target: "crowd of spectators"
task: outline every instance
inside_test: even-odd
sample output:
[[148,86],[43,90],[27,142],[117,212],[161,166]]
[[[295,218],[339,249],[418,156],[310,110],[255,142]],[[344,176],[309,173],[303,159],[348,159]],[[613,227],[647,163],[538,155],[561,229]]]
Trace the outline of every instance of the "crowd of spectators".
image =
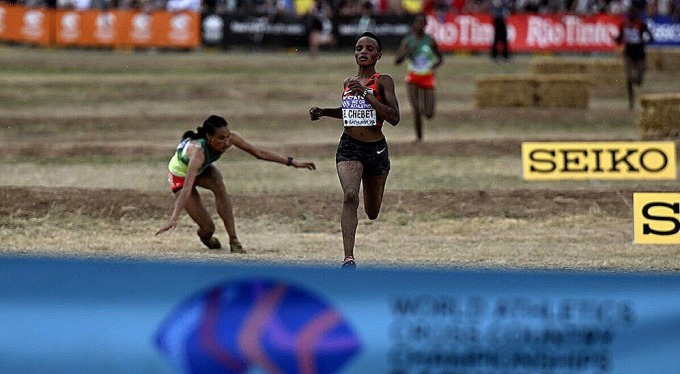
[[[489,12],[491,0],[0,0],[2,2],[37,7],[60,8],[83,10],[88,9],[137,9],[147,11],[159,10],[180,11],[184,10],[225,14],[251,14],[266,15],[272,18],[293,18],[308,17],[312,23],[319,9],[324,9],[324,17],[343,16],[367,17],[378,14],[414,14],[422,11],[435,12],[451,12],[459,14]],[[509,0],[510,13],[527,13],[550,14],[556,13],[595,14],[601,13],[622,14],[632,7],[644,10],[644,14],[670,16],[680,22],[680,0]]]

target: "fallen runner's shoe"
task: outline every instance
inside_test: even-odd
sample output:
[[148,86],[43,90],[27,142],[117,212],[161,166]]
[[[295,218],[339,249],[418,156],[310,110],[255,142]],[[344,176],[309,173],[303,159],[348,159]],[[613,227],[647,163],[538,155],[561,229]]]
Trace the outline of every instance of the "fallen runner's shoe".
[[216,237],[212,236],[207,240],[201,239],[202,243],[208,247],[206,248],[213,249],[222,249],[221,244],[219,240]]
[[351,256],[349,256],[345,258],[341,267],[343,269],[347,269],[352,270],[356,269],[356,264],[353,257]]
[[230,247],[231,253],[239,253],[241,254],[246,253],[241,244],[238,240],[232,240],[234,241],[230,241]]

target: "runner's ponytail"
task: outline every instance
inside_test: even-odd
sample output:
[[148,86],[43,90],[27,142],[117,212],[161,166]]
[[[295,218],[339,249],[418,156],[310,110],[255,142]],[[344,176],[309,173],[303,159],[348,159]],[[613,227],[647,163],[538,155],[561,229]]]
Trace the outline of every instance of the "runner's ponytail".
[[185,132],[182,137],[182,139],[190,138],[195,139],[205,138],[207,134],[212,134],[219,128],[228,127],[228,123],[223,117],[215,115],[210,115],[204,122],[202,126],[198,127],[195,132],[190,130]]

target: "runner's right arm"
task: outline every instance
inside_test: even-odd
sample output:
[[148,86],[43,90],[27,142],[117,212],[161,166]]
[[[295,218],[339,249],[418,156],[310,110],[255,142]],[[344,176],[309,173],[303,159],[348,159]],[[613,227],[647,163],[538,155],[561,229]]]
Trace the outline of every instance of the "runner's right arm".
[[156,235],[160,234],[175,227],[176,227],[179,217],[184,208],[187,201],[193,189],[194,183],[200,169],[205,159],[205,154],[201,146],[195,143],[191,143],[187,149],[187,155],[189,158],[189,162],[187,166],[187,173],[185,179],[184,185],[178,194],[174,206],[170,222],[157,231]]

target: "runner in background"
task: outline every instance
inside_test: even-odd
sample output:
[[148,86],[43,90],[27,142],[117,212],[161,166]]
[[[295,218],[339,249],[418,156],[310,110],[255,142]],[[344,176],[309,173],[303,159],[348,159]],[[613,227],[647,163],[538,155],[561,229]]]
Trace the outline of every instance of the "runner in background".
[[425,14],[420,13],[414,16],[412,24],[412,31],[404,37],[396,53],[395,64],[400,65],[407,57],[409,61],[406,81],[410,104],[413,111],[416,139],[419,142],[423,140],[423,115],[429,119],[433,118],[436,104],[435,85],[435,71],[443,62],[443,58],[435,40],[425,32],[427,21]]
[[382,56],[382,44],[377,36],[369,32],[364,32],[355,44],[354,56],[358,69],[357,75],[346,79],[343,84],[342,102],[340,107],[327,108],[313,107],[309,110],[310,119],[314,121],[324,116],[343,120],[344,129],[336,154],[336,166],[343,193],[343,206],[341,220],[344,253],[343,268],[352,269],[356,267],[354,252],[355,239],[358,222],[358,210],[360,202],[360,188],[363,183],[364,208],[369,219],[373,220],[377,218],[380,212],[385,185],[390,168],[390,161],[387,143],[381,128],[385,120],[395,127],[400,121],[399,107],[393,79],[389,75],[377,73],[375,67]]
[[646,57],[645,46],[648,41],[654,41],[653,36],[644,20],[642,18],[639,10],[634,8],[630,8],[619,29],[619,34],[615,37],[615,41],[619,44],[623,44],[624,48],[623,52],[627,92],[629,104],[629,109],[633,109],[635,105],[635,95],[633,85],[640,86],[643,82],[646,69]]
[[221,249],[221,242],[214,235],[215,225],[209,213],[203,204],[196,187],[206,188],[214,194],[218,213],[223,221],[228,234],[231,252],[245,253],[236,233],[231,200],[224,183],[222,174],[213,163],[217,160],[233,145],[261,160],[276,162],[297,168],[316,169],[313,162],[296,160],[251,144],[238,133],[229,129],[227,121],[222,117],[211,114],[196,131],[187,131],[183,134],[182,139],[168,165],[168,180],[170,187],[176,198],[170,221],[156,232],[156,236],[177,226],[181,212],[185,209],[189,215],[199,226],[197,233],[202,243],[210,249]]

